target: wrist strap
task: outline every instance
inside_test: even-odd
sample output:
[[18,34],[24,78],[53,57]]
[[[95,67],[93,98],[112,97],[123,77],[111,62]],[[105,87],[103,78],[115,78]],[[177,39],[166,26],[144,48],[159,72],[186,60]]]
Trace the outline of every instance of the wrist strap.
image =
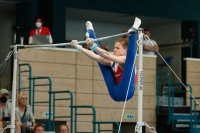
[[95,42],[92,47],[89,48],[93,51],[95,51],[97,47],[97,44]]
[[82,51],[82,46],[81,45],[77,45],[77,51],[80,52]]

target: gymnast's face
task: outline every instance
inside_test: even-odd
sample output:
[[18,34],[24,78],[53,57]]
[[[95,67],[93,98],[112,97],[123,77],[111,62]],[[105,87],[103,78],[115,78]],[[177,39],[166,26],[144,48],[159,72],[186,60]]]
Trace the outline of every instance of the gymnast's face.
[[126,54],[126,49],[124,49],[124,48],[120,42],[116,42],[114,46],[114,55],[119,56],[125,56]]

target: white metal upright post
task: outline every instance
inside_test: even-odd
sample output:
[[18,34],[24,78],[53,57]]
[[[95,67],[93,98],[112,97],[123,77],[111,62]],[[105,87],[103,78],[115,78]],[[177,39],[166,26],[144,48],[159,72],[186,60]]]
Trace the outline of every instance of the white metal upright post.
[[15,110],[16,94],[16,82],[17,70],[18,54],[18,50],[17,45],[14,46],[13,59],[13,74],[12,89],[12,104],[11,119],[11,128],[10,126],[11,130],[10,128],[11,133],[15,133]]
[[138,122],[139,128],[138,133],[142,133],[142,126],[143,124],[142,119],[143,111],[142,113],[143,108],[142,110],[143,106],[143,45],[141,44],[143,40],[143,35],[141,38],[140,36],[142,33],[143,29],[139,28],[138,31],[138,35],[139,45],[140,43],[139,48],[139,58],[138,63],[139,61],[138,74]]

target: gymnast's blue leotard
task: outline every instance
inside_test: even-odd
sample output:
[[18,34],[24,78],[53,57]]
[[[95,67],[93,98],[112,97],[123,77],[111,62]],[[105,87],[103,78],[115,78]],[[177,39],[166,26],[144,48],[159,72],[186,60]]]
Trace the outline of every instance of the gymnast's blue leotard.
[[[123,74],[122,75],[121,80],[118,84],[116,81],[114,73],[111,67],[109,66],[103,65],[99,63],[98,63],[104,78],[109,93],[112,99],[119,102],[122,101],[128,100],[132,98],[134,94],[135,87],[134,85],[136,72],[135,69],[136,50],[136,34],[130,34],[129,37],[129,39],[127,51]],[[95,39],[96,37],[94,30],[90,29],[87,30],[89,37]],[[96,41],[95,43],[99,46],[100,46],[98,42]],[[128,91],[128,95],[127,95],[127,91]],[[126,98],[126,94],[127,96],[127,100]],[[135,30],[134,28],[133,30]]]

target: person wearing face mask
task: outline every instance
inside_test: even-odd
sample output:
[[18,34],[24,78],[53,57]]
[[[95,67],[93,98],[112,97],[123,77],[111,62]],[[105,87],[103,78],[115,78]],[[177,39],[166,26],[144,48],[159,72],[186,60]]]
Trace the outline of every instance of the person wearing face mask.
[[53,42],[53,41],[50,31],[47,27],[43,27],[43,25],[44,21],[42,17],[38,16],[37,18],[36,16],[34,23],[35,21],[35,24],[36,28],[32,30],[31,30],[29,38],[29,45],[32,45],[33,43],[33,36],[36,35],[48,35],[49,37],[49,43],[52,44]]
[[[3,88],[0,91],[0,129],[3,128],[7,127],[5,126],[12,124],[10,123],[11,119],[11,110],[12,106],[11,102],[8,101],[9,95],[9,93],[7,89]],[[21,130],[19,121],[15,120],[15,126],[17,133],[21,133]],[[9,130],[11,129],[6,129]]]

